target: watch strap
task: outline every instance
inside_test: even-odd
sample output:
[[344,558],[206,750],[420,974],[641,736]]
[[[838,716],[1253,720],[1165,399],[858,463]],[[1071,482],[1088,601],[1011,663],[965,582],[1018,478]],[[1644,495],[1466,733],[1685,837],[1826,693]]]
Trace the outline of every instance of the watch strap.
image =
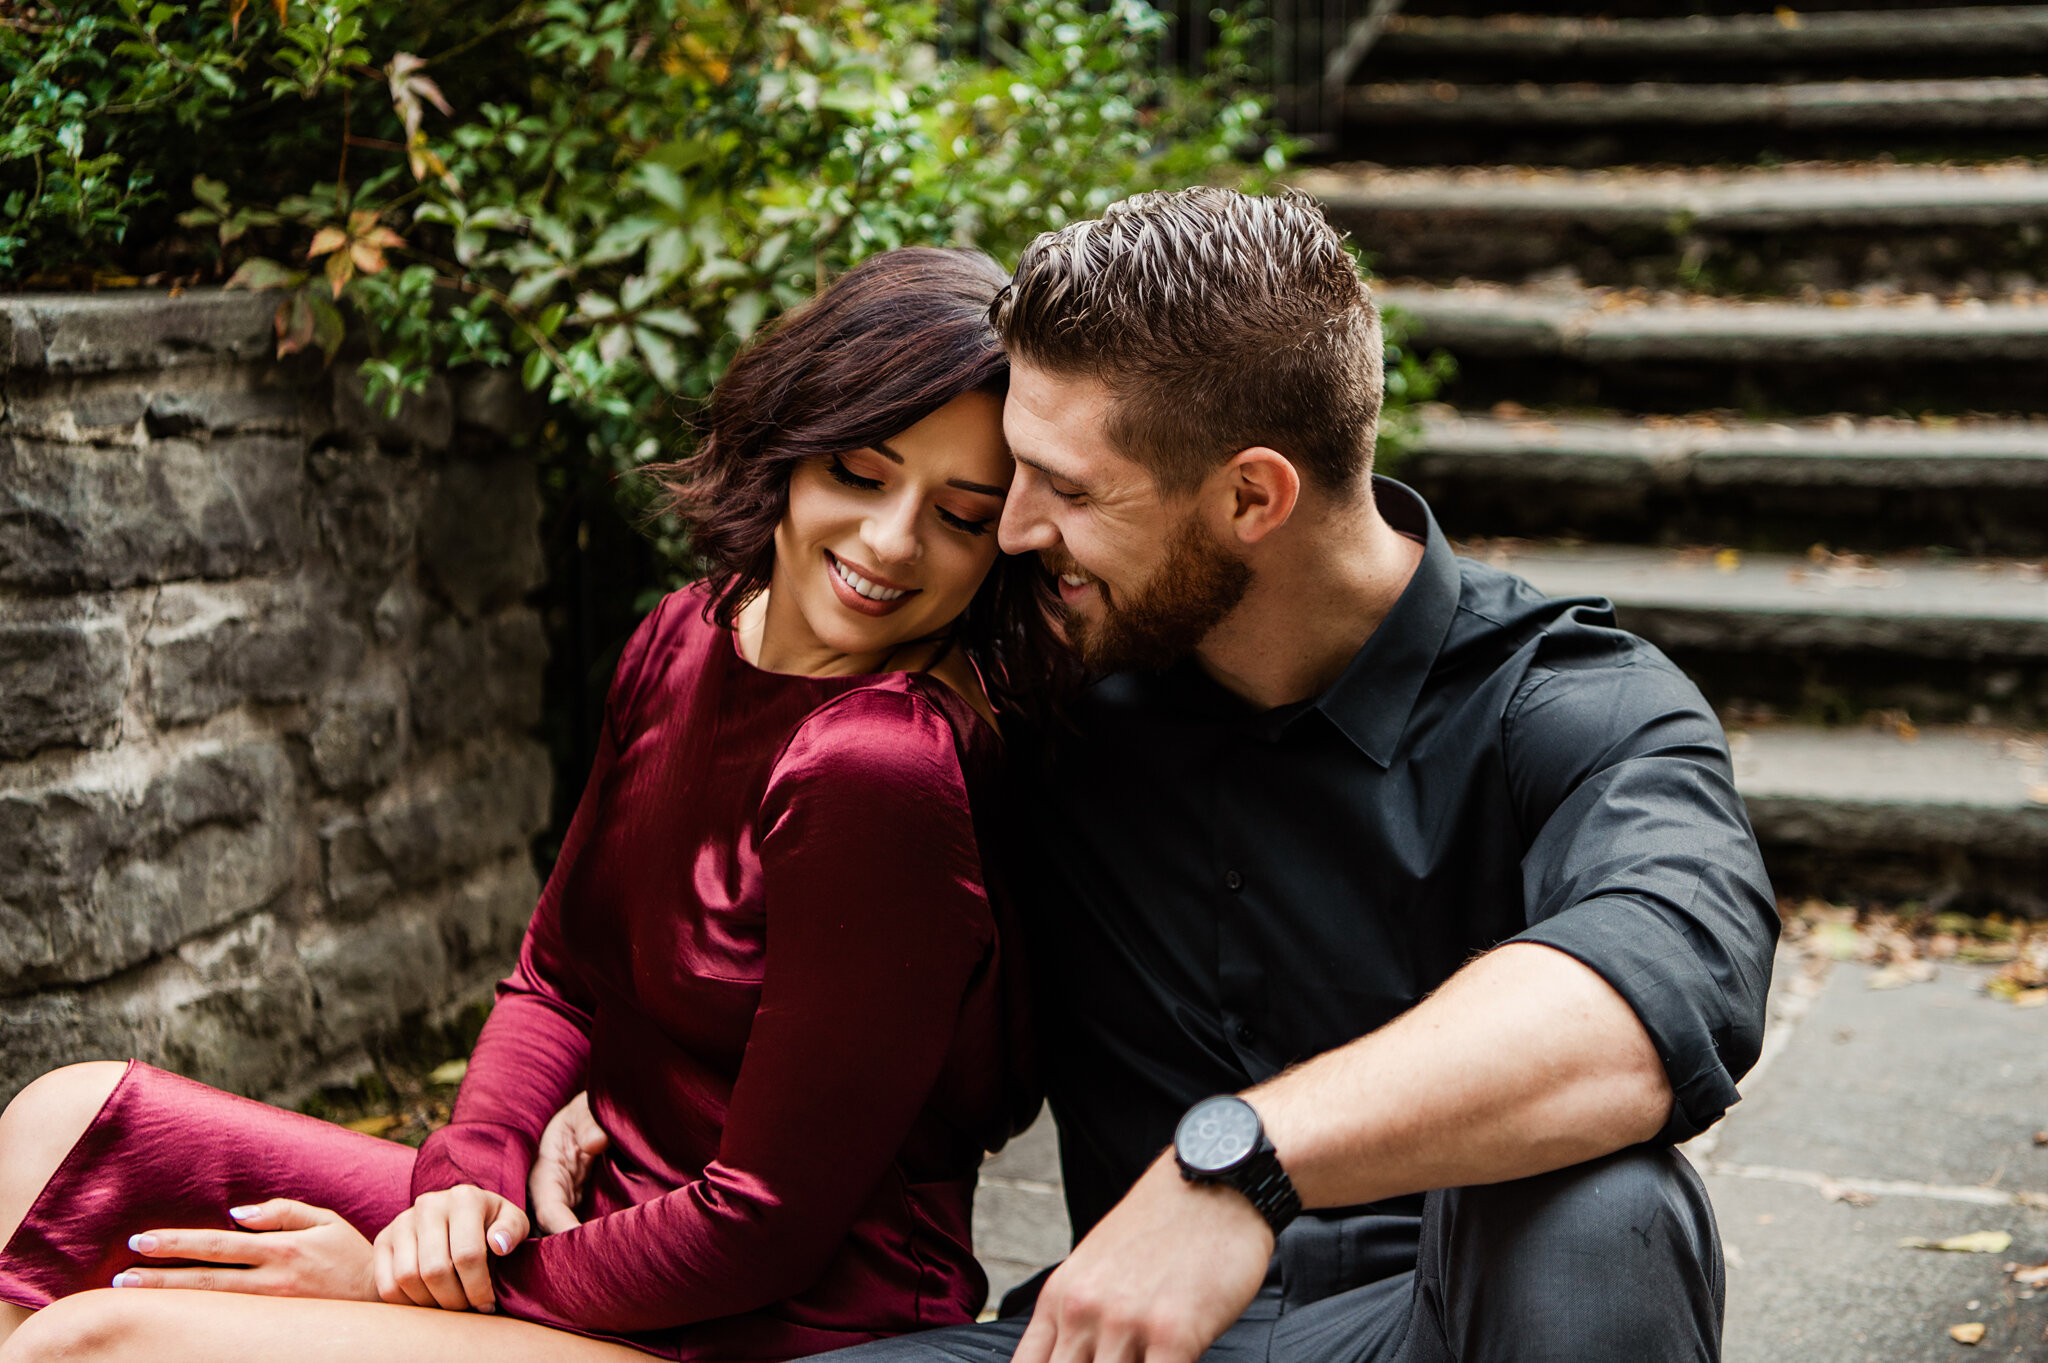
[[1220,1180],[1242,1193],[1260,1213],[1276,1236],[1303,1211],[1299,1195],[1277,1157],[1277,1152],[1270,1141],[1262,1138],[1260,1149],[1228,1176]]

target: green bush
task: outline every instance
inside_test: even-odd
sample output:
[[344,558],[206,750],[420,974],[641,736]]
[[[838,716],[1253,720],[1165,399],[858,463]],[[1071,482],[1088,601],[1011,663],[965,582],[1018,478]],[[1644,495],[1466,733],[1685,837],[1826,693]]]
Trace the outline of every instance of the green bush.
[[[530,0],[516,5],[386,0],[0,1],[0,273],[37,286],[214,280],[280,291],[279,350],[338,352],[353,335],[371,391],[392,405],[447,367],[516,364],[526,384],[560,406],[545,441],[557,459],[604,478],[680,449],[686,414],[748,334],[862,255],[907,243],[971,243],[1009,260],[1028,239],[1138,190],[1212,180],[1259,188],[1285,158],[1260,101],[1241,93],[1253,23],[1222,11],[1205,78],[1161,76],[1165,19],[1141,0],[1015,0],[989,4],[980,31],[922,4],[731,0]],[[1408,358],[1390,383],[1398,437],[1401,405],[1428,397],[1437,371]]]

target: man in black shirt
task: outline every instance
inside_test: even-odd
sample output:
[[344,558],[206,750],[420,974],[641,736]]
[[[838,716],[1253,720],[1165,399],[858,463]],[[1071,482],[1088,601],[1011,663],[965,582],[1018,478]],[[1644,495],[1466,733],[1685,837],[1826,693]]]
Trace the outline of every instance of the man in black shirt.
[[869,1345],[839,1358],[1177,1363],[1207,1360],[1666,1360],[1718,1358],[1722,1292],[1720,1248],[1703,1186],[1672,1146],[1717,1121],[1758,1053],[1777,915],[1717,722],[1688,679],[1595,600],[1549,601],[1516,578],[1454,555],[1419,497],[1369,472],[1381,383],[1377,316],[1337,236],[1307,202],[1197,190],[1135,199],[1034,243],[992,314],[1015,365],[1004,421],[1019,466],[1000,528],[1006,551],[1039,553],[1059,579],[1070,635],[1098,677],[1058,727],[1017,747],[1024,845],[1015,886],[1031,930],[1047,1078],[1078,1246],[1061,1267],[1011,1296],[1004,1320]]

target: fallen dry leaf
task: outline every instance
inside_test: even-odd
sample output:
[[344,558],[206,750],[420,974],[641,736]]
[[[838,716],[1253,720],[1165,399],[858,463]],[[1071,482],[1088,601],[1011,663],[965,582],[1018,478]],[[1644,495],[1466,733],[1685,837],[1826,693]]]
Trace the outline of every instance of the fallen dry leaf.
[[2002,1229],[1967,1233],[1938,1241],[1917,1237],[1904,1237],[1898,1243],[1899,1247],[1965,1253],[2001,1253],[2011,1245],[2013,1236]]
[[2040,1265],[2021,1267],[2016,1267],[2013,1271],[2013,1276],[2016,1283],[2026,1287],[2040,1287],[2048,1284],[2048,1262]]
[[1865,1190],[1847,1188],[1831,1180],[1824,1180],[1817,1191],[1826,1201],[1843,1203],[1855,1207],[1864,1207],[1872,1205],[1877,1201],[1877,1196]]
[[1723,573],[1733,573],[1739,569],[1741,562],[1741,554],[1739,550],[1731,548],[1725,548],[1718,551],[1714,556],[1714,563],[1717,570]]
[[1919,960],[1896,961],[1872,973],[1866,980],[1867,987],[1876,990],[1890,989],[1933,980],[1937,972],[1932,963]]
[[403,1117],[393,1114],[380,1114],[345,1123],[346,1129],[373,1136],[381,1136],[401,1123]]
[[2014,1006],[2020,1008],[2028,1008],[2048,1006],[2048,988],[2036,988],[2022,991],[2014,996],[2012,1001]]
[[466,1074],[468,1061],[462,1057],[442,1063],[429,1073],[427,1082],[438,1085],[456,1085],[462,1082]]
[[1948,1326],[1948,1334],[1958,1343],[1975,1346],[1983,1339],[1987,1328],[1983,1322],[1973,1322]]

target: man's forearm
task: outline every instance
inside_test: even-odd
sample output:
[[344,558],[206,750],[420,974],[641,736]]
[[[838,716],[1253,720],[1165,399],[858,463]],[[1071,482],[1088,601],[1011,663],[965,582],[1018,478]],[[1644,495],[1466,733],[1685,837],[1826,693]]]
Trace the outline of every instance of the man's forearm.
[[1582,1162],[1652,1137],[1666,1122],[1673,1094],[1653,1044],[1630,1006],[1594,970],[1549,947],[1522,942],[1497,949],[1467,965],[1420,1005],[1364,1038],[1292,1069],[1248,1093],[1306,1207],[1349,1206],[1411,1192],[1516,1179]]

